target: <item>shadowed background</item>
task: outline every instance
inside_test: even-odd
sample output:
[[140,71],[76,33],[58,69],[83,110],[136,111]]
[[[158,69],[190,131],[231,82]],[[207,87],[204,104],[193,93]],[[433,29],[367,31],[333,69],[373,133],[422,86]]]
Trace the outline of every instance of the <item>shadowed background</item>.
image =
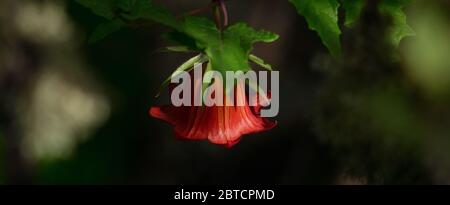
[[[13,184],[260,184],[450,184],[450,109],[449,14],[450,6],[448,1],[416,1],[407,8],[408,21],[418,35],[404,40],[397,50],[385,45],[383,32],[391,21],[380,16],[368,6],[358,27],[343,32],[344,58],[337,63],[328,53],[317,34],[309,29],[305,21],[288,1],[250,0],[243,1],[231,0],[227,2],[231,23],[243,21],[254,27],[269,30],[280,35],[280,40],[270,44],[258,44],[253,51],[280,71],[280,110],[277,127],[267,132],[244,136],[240,143],[230,149],[205,142],[178,141],[174,138],[171,126],[148,115],[148,110],[151,106],[169,103],[167,91],[161,98],[154,98],[160,84],[177,67],[193,54],[158,53],[154,51],[169,45],[160,35],[168,29],[158,25],[124,29],[95,44],[88,44],[86,38],[103,19],[72,0],[63,1],[1,0],[0,5],[0,183]],[[186,1],[158,1],[177,14],[208,5],[208,0]]]

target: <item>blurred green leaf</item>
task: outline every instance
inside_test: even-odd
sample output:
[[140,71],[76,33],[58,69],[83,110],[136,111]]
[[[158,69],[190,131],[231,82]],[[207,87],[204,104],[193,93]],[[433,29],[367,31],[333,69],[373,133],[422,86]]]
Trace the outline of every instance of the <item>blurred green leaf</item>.
[[188,48],[190,47],[184,46],[167,46],[167,47],[162,50],[162,51],[173,52],[194,52],[190,49]]
[[384,0],[380,5],[380,13],[390,16],[392,21],[392,25],[389,29],[389,34],[388,39],[392,45],[398,46],[401,40],[406,37],[415,35],[415,33],[411,27],[407,23],[406,19],[406,15],[403,10],[403,7],[411,1],[408,0]]
[[111,20],[114,18],[115,14],[115,0],[76,0],[77,2],[86,7],[92,10],[93,13],[97,15],[105,18]]
[[[305,17],[310,29],[317,31],[324,44],[330,51],[333,56],[339,56],[341,51],[340,37],[341,31],[338,22],[338,10],[339,4],[338,0],[289,0],[296,8],[299,14]],[[388,40],[391,44],[397,46],[404,37],[415,35],[414,31],[406,24],[406,16],[402,8],[410,2],[409,0],[381,0],[379,7],[381,13],[392,18],[392,25],[389,29]],[[340,0],[345,11],[345,20],[344,25],[348,27],[353,27],[359,18],[365,4],[366,0]]]
[[123,26],[124,25],[119,22],[115,21],[111,21],[109,22],[103,23],[97,26],[97,27],[91,35],[89,39],[89,43],[94,43],[119,30],[123,27]]
[[298,13],[304,16],[308,24],[310,29],[317,31],[322,40],[324,44],[330,51],[332,55],[336,57],[340,55],[341,51],[340,37],[341,31],[338,24],[338,10],[339,4],[337,0],[289,0],[296,8]]
[[180,26],[178,21],[174,15],[172,14],[165,8],[156,4],[154,4],[152,0],[119,0],[116,6],[120,9],[124,10],[127,15],[125,16],[130,20],[134,20],[143,19],[150,20],[155,22],[172,28],[176,28]]
[[450,60],[449,56],[450,50],[450,20],[445,9],[426,2],[421,2],[411,7],[411,11],[412,17],[411,22],[417,34],[413,41],[408,41],[402,50],[407,64],[406,68],[408,73],[423,90],[423,94],[429,99],[438,102],[450,100]]
[[[404,6],[410,3],[410,0],[381,0],[379,7],[380,11],[382,14],[390,17],[392,21],[392,25],[389,29],[388,40],[393,46],[398,46],[402,39],[408,36],[414,36],[415,33],[411,27],[407,23],[406,19],[406,15],[403,10]],[[343,0],[342,3],[344,9],[346,13],[345,20],[345,25],[349,27],[353,27],[357,20],[358,20],[363,9],[364,8],[365,0]]]
[[360,16],[360,15],[365,4],[365,0],[342,0],[341,2],[343,7],[345,11],[345,26],[349,27],[353,27],[356,22]]
[[94,42],[102,39],[108,35],[121,28],[119,20],[125,22],[139,20],[149,20],[175,29],[179,29],[180,25],[179,21],[168,10],[161,6],[154,4],[152,0],[77,0],[78,3],[92,10],[94,14],[101,16],[111,21],[103,24],[99,25],[90,38],[89,42]]

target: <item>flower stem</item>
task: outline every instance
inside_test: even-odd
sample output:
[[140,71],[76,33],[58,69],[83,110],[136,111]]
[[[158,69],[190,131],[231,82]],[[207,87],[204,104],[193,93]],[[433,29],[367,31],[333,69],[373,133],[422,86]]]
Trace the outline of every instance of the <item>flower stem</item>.
[[223,30],[222,17],[220,12],[220,8],[216,5],[213,9],[213,13],[214,15],[217,28],[221,31]]
[[223,24],[225,28],[226,27],[228,26],[228,13],[227,8],[224,1],[223,0],[219,0],[219,4],[221,8],[224,20]]
[[[221,38],[223,37],[223,32],[225,27],[226,28],[228,24],[228,14],[227,9],[225,5],[224,0],[212,0],[212,4],[214,5],[213,10],[214,18],[215,16],[216,25],[220,32]],[[222,19],[223,17],[223,21]]]

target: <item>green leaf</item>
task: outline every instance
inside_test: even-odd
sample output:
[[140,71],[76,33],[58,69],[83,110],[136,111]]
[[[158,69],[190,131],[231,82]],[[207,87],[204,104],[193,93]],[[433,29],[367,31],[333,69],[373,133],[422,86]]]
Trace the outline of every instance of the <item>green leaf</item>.
[[353,27],[360,16],[365,4],[365,0],[342,0],[341,2],[343,7],[345,11],[345,21],[344,25],[348,27]]
[[397,46],[399,45],[402,39],[408,36],[413,36],[416,34],[411,27],[407,24],[406,15],[403,10],[403,8],[406,4],[410,2],[409,0],[383,0],[380,6],[380,12],[391,17],[392,22],[392,26],[388,30],[389,34],[388,39],[392,45]]
[[269,43],[274,41],[278,39],[279,37],[278,35],[264,30],[256,30],[248,26],[247,24],[240,22],[229,27],[226,31],[226,35],[235,36],[235,37],[240,39],[240,43],[244,50],[245,50],[249,53],[250,53],[252,49],[252,45],[257,42],[264,42]]
[[129,20],[147,19],[164,25],[173,28],[177,28],[180,26],[179,22],[173,14],[172,14],[165,8],[156,4],[151,0],[77,0],[77,2],[86,7],[91,9],[94,13],[107,19],[111,20],[118,16],[123,17]]
[[91,9],[93,13],[97,15],[105,18],[110,20],[114,18],[115,14],[115,0],[76,0],[78,3],[86,7]]
[[127,18],[131,20],[144,19],[150,20],[163,25],[173,28],[178,28],[180,25],[176,17],[172,14],[165,8],[156,4],[154,4],[152,0],[118,0],[117,7],[123,10],[128,14]]
[[199,63],[203,63],[208,61],[208,57],[203,54],[200,54],[190,59],[185,62],[174,71],[161,85],[156,96],[157,97],[159,96],[163,88],[167,86],[170,82],[172,77],[179,72],[184,71],[188,72],[189,71],[193,69],[195,64]]
[[183,23],[182,32],[186,34],[192,38],[196,41],[196,46],[201,49],[204,49],[212,45],[219,45],[221,42],[220,32],[216,27],[215,23],[210,20],[206,18],[200,17],[186,17]]
[[[210,61],[210,65],[211,69],[224,73],[229,70],[237,70],[246,71],[250,70],[249,61],[249,56],[252,46],[256,42],[271,42],[277,39],[278,35],[262,30],[256,30],[243,23],[236,24],[221,32],[216,28],[216,24],[208,18],[187,16],[184,20],[180,21],[166,9],[160,6],[155,5],[152,0],[95,0],[79,0],[86,6],[90,8],[97,13],[101,13],[99,8],[109,8],[104,10],[109,11],[110,15],[102,15],[113,19],[115,13],[120,20],[125,22],[146,19],[165,25],[175,30],[165,35],[166,38],[178,44],[175,51],[199,51],[204,53]],[[101,39],[120,28],[118,24],[114,23],[100,25],[91,38],[94,41]]]
[[[77,2],[86,7],[91,9],[96,14],[114,22],[118,19],[125,22],[139,20],[149,20],[169,27],[175,29],[180,29],[181,24],[168,10],[161,6],[154,4],[152,0],[77,0]],[[96,30],[91,38],[93,42],[100,40],[109,34],[119,29],[118,22],[108,23],[100,25]]]
[[128,12],[132,10],[135,6],[137,4],[139,4],[140,3],[136,0],[115,0],[115,6],[118,8]]
[[336,57],[340,55],[341,51],[340,36],[341,32],[338,23],[338,10],[339,4],[337,0],[289,0],[296,8],[298,13],[304,16],[310,28],[311,29],[317,31],[322,40],[325,45],[330,51],[332,55]]
[[[407,23],[406,19],[406,15],[403,10],[403,7],[409,3],[410,3],[410,0],[382,0],[379,5],[379,9],[381,13],[390,17],[392,21],[392,25],[388,30],[389,33],[388,40],[393,46],[398,46],[401,40],[406,37],[415,35],[415,33],[411,27]],[[359,18],[363,8],[366,0],[342,0],[343,7],[346,13],[345,25],[349,27],[353,27],[356,22]]]
[[163,51],[172,52],[195,52],[193,51],[187,47],[185,46],[168,46],[164,49],[163,50]]
[[272,66],[270,64],[264,63],[266,62],[262,59],[252,54],[250,54],[249,57],[249,59],[253,62],[270,71],[272,71]]
[[192,41],[195,41],[195,47],[206,54],[210,61],[211,69],[218,71],[225,75],[226,71],[246,71],[250,70],[249,59],[250,52],[252,48],[252,44],[256,42],[271,42],[277,39],[278,35],[262,30],[258,31],[250,27],[243,23],[239,23],[231,26],[221,33],[217,28],[214,22],[206,18],[200,17],[186,17],[182,24],[182,29],[177,31],[178,35],[182,38],[185,43],[180,44],[184,46],[192,47]]
[[158,49],[153,52],[153,54],[156,53],[166,53],[170,52],[185,53],[193,53],[198,51],[192,50],[191,49],[185,46],[166,46],[168,47],[160,48]]
[[212,69],[223,73],[224,75],[226,71],[239,70],[246,71],[250,69],[248,62],[248,55],[241,45],[240,40],[233,35],[228,35],[226,31],[222,34],[220,32],[212,21],[206,18],[198,17],[187,17],[184,22],[182,31],[196,41],[196,47],[202,50],[208,57],[211,63]]
[[173,43],[178,44],[178,45],[187,47],[191,50],[198,51],[200,51],[196,44],[196,40],[188,35],[184,33],[177,31],[173,31],[163,35],[164,38]]
[[103,23],[98,26],[90,36],[89,41],[89,43],[94,43],[119,30],[123,27],[122,23],[115,21],[111,21],[109,22]]
[[250,66],[248,60],[248,56],[245,50],[241,46],[238,41],[235,41],[235,39],[224,37],[223,43],[216,45],[212,44],[205,49],[205,53],[210,59],[212,66],[213,70],[216,70],[220,72],[225,76],[226,71],[246,71],[250,70]]

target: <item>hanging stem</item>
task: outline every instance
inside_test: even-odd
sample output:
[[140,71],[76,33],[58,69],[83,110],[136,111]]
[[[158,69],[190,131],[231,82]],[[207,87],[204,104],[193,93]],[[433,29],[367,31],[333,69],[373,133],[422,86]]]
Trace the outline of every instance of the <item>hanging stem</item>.
[[217,28],[222,32],[223,30],[222,18],[220,12],[220,8],[217,6],[215,6],[213,10],[216,23]]
[[224,27],[227,27],[228,25],[228,15],[227,8],[224,1],[223,0],[219,0],[219,4],[222,11],[222,14],[224,19],[223,23]]
[[[223,37],[223,32],[225,27],[227,27],[228,23],[228,14],[227,9],[225,5],[224,0],[212,0],[212,4],[214,4],[213,11],[216,23],[216,25],[220,32],[221,38]],[[222,19],[223,17],[223,21]]]

